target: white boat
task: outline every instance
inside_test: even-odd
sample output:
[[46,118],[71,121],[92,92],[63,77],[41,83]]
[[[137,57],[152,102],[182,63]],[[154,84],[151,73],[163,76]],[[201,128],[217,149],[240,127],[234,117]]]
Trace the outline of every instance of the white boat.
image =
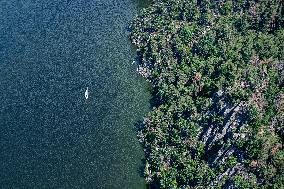
[[85,98],[88,99],[89,95],[89,93],[88,86],[85,92]]

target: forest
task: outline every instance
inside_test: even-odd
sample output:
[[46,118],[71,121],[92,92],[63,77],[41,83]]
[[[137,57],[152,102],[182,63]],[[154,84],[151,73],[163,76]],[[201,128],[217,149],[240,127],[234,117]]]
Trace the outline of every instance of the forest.
[[151,5],[141,11],[132,22],[130,38],[137,48],[137,56],[139,60],[138,72],[150,82],[152,86],[151,110],[144,119],[143,125],[138,132],[138,137],[144,149],[145,155],[144,176],[150,188],[175,189],[208,188],[236,188],[240,189],[257,188],[284,188],[284,32],[284,10],[283,1],[277,0],[152,0]]

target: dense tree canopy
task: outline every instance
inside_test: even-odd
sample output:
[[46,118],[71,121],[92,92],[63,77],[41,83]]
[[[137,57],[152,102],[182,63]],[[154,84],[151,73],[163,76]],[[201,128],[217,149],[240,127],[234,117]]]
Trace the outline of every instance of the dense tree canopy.
[[150,7],[143,9],[133,22],[132,28],[131,39],[138,48],[138,56],[141,62],[137,71],[153,85],[153,109],[144,120],[144,125],[139,132],[138,136],[145,149],[146,161],[144,174],[146,180],[152,187],[173,189],[178,188],[252,188],[284,188],[284,151],[283,146],[284,136],[284,12],[283,2],[279,0],[250,1],[246,0],[223,1],[203,0],[155,0]]

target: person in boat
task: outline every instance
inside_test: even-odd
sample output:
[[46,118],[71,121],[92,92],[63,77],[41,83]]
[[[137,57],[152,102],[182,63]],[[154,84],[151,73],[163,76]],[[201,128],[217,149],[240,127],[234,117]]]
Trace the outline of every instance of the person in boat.
[[89,93],[88,86],[85,92],[85,98],[88,99],[89,95]]

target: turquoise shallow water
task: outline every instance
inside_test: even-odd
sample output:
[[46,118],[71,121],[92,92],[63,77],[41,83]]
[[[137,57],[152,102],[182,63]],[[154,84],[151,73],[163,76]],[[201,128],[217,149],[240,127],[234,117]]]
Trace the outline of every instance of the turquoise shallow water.
[[[143,153],[133,130],[134,124],[144,116],[148,110],[150,94],[147,88],[147,83],[135,73],[135,65],[131,64],[135,56],[135,51],[127,37],[127,26],[139,8],[144,5],[145,1],[123,0],[64,0],[60,1],[52,0],[0,0],[0,155],[0,188],[121,188],[139,189],[145,187],[143,179],[139,176],[138,171]],[[91,92],[88,101],[83,97],[87,86]]]

